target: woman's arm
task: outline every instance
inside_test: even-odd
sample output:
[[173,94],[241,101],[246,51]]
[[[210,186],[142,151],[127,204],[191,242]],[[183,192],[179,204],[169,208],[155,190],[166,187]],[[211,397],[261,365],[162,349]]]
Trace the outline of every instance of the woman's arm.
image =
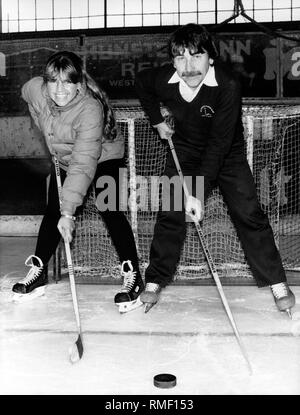
[[28,81],[24,84],[21,90],[21,95],[23,99],[27,102],[29,111],[31,116],[35,123],[38,128],[41,129],[38,118],[40,111],[42,96],[42,87],[43,81],[42,77],[34,77]]
[[103,125],[103,114],[101,105],[95,99],[86,105],[80,116],[79,121],[80,125],[76,131],[76,136],[67,172],[67,175],[62,188],[62,202],[61,211],[70,215],[74,215],[77,207],[81,205],[89,187],[94,177],[96,171],[98,160],[101,154],[101,148]]

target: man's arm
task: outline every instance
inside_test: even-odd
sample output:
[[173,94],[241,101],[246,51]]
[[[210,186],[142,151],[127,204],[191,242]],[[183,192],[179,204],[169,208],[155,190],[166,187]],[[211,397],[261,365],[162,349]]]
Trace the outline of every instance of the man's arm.
[[144,110],[149,117],[151,125],[154,126],[163,122],[164,118],[162,117],[160,109],[161,99],[160,95],[159,86],[161,83],[163,84],[164,75],[165,71],[163,67],[153,68],[145,70],[140,72],[136,75],[135,84],[135,88],[139,98],[142,106]]

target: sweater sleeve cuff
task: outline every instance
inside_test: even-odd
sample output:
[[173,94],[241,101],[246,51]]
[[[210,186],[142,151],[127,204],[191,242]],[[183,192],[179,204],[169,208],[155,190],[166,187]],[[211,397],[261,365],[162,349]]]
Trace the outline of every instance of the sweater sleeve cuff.
[[158,110],[152,111],[149,113],[149,117],[151,125],[153,126],[159,124],[164,121],[164,118],[161,113],[159,108]]
[[73,216],[74,216],[76,210],[76,206],[72,203],[67,201],[63,201],[61,208],[61,214],[67,214]]

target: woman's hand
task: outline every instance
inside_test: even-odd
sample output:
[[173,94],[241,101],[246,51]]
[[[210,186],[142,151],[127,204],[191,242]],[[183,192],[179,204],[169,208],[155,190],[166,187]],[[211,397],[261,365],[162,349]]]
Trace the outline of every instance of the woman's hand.
[[174,133],[174,131],[166,122],[162,122],[160,123],[155,125],[152,127],[156,128],[161,139],[167,139],[171,138]]
[[62,216],[61,217],[59,220],[57,227],[65,242],[66,242],[70,243],[72,240],[73,239],[72,234],[75,228],[75,224],[73,220],[69,218]]

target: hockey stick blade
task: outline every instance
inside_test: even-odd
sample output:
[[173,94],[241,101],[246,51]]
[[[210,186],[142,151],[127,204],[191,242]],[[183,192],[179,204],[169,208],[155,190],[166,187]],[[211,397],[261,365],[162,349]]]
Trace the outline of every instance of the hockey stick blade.
[[83,345],[80,333],[75,343],[69,350],[69,357],[72,364],[76,363],[82,358],[83,354]]

